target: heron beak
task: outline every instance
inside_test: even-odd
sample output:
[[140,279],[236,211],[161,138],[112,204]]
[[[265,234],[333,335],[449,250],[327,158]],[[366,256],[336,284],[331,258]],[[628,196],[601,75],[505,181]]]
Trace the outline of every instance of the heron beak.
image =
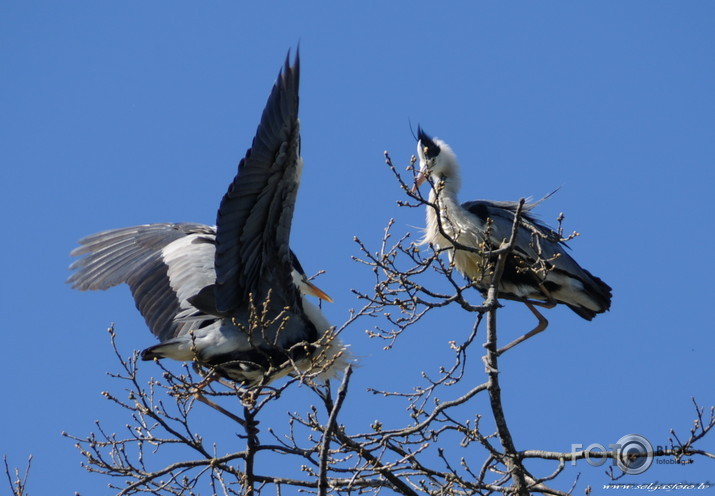
[[333,299],[322,290],[310,282],[311,281],[303,280],[307,287],[306,289],[307,293],[320,299],[332,303]]
[[415,182],[412,188],[412,193],[416,193],[419,187],[426,181],[427,177],[427,176],[423,171],[419,171],[415,180]]

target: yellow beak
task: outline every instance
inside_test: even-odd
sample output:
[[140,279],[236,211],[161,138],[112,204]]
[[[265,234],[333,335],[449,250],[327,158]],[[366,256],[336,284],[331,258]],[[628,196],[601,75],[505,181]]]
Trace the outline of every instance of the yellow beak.
[[427,177],[427,175],[421,170],[417,173],[417,177],[414,184],[412,189],[412,193],[415,193],[420,186],[426,181]]
[[310,282],[304,279],[304,283],[306,284],[308,293],[322,300],[332,303],[333,299],[322,290]]

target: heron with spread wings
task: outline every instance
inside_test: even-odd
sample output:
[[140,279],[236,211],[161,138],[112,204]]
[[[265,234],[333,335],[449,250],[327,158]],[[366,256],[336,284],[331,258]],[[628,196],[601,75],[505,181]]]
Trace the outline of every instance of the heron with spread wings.
[[[426,217],[425,242],[447,251],[457,270],[474,283],[484,293],[491,284],[488,251],[498,249],[503,241],[509,239],[519,203],[482,200],[459,203],[457,197],[461,184],[458,161],[452,149],[442,140],[429,136],[419,127],[417,148],[420,168],[415,184],[415,190],[429,178],[432,186],[429,194]],[[609,309],[611,302],[611,287],[579,265],[568,253],[566,245],[556,232],[538,220],[531,211],[539,202],[523,205],[513,250],[508,257],[497,289],[499,297],[524,302],[539,320],[539,324],[530,332],[498,350],[502,352],[545,329],[549,323],[534,306],[552,307],[558,304],[566,305],[583,319],[590,320]]]
[[313,367],[324,376],[331,376],[344,367],[348,358],[346,348],[329,332],[331,326],[318,307],[307,300],[307,294],[332,302],[329,297],[309,281],[289,245],[291,226],[302,166],[298,113],[300,64],[298,54],[292,66],[287,59],[271,92],[251,147],[239,164],[237,174],[220,204],[215,227],[188,223],[144,225],[101,232],[82,239],[71,255],[82,256],[69,267],[75,271],[67,281],[78,290],[106,289],[124,283],[129,285],[137,307],[160,343],[143,350],[141,357],[146,360],[165,358],[196,362],[212,368],[220,375],[247,385],[263,385],[279,377]]

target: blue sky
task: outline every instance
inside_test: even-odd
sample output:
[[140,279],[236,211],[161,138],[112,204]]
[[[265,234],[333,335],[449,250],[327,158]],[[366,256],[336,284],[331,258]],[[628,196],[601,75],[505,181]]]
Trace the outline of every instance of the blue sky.
[[[291,242],[307,271],[327,270],[318,282],[336,301],[323,309],[334,324],[342,323],[356,303],[349,289],[369,289],[372,275],[349,258],[358,254],[353,235],[376,249],[388,218],[396,218],[395,233],[418,232],[424,212],[397,208],[401,193],[381,157],[385,148],[403,166],[415,151],[408,121],[447,141],[461,159],[463,174],[462,200],[537,198],[560,186],[560,192],[540,207],[541,218],[550,222],[565,211],[568,229],[583,233],[571,243],[577,260],[614,287],[613,310],[588,323],[565,309],[549,310],[550,330],[507,354],[501,361],[505,407],[518,447],[569,451],[571,444],[614,443],[624,434],[637,433],[663,445],[671,428],[686,433],[693,418],[691,395],[706,407],[715,404],[712,317],[713,278],[711,194],[715,180],[715,6],[710,2],[450,2],[363,2],[352,7],[344,3],[216,2],[209,4],[182,2],[5,2],[0,8],[0,182],[5,223],[2,246],[5,401],[0,413],[0,449],[14,466],[34,454],[31,494],[106,494],[106,479],[83,471],[79,454],[59,433],[87,434],[98,417],[120,429],[129,419],[100,396],[101,391],[118,387],[105,373],[117,370],[105,330],[114,321],[125,353],[154,343],[125,288],[84,295],[65,286],[70,251],[82,236],[104,229],[154,222],[189,221],[213,224],[218,204],[251,140],[270,89],[288,49],[300,44],[302,61],[301,102],[304,169]],[[469,331],[470,318],[449,307],[387,352],[363,332],[372,322],[354,324],[342,337],[363,360],[352,381],[343,422],[362,432],[374,415],[365,387],[406,388],[418,380],[420,370],[435,370],[434,358]],[[628,482],[715,482],[713,461],[698,459],[690,466],[657,465]],[[531,323],[527,309],[508,303],[499,316],[504,342],[526,331]],[[580,471],[578,491],[609,482],[601,469],[579,464],[555,486],[566,490]],[[305,409],[299,394],[295,402],[278,404],[263,424],[284,422],[286,411]],[[715,452],[715,436],[700,445]]]

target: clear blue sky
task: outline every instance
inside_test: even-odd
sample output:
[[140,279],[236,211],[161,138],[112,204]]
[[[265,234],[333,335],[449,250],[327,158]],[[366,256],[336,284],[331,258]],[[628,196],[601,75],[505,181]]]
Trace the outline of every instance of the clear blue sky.
[[[107,480],[80,469],[80,455],[60,433],[87,434],[98,417],[119,430],[129,419],[100,396],[100,391],[119,388],[105,373],[117,369],[104,330],[114,321],[125,353],[154,343],[125,288],[84,295],[65,286],[70,251],[80,237],[100,230],[150,222],[191,221],[213,224],[219,201],[252,138],[269,91],[288,49],[300,44],[302,60],[301,103],[304,169],[291,242],[308,272],[326,269],[319,283],[336,301],[324,309],[333,323],[342,323],[356,302],[349,288],[369,289],[372,275],[349,259],[358,252],[352,239],[356,234],[375,249],[388,218],[397,217],[396,234],[423,226],[423,212],[396,208],[400,193],[381,156],[387,148],[397,163],[406,164],[415,147],[408,119],[451,144],[464,168],[461,198],[514,200],[562,189],[539,210],[547,222],[565,211],[568,227],[584,234],[572,243],[577,260],[614,287],[613,309],[588,324],[566,309],[549,310],[550,330],[513,351],[501,361],[505,407],[518,447],[569,451],[571,444],[614,443],[624,434],[639,433],[662,445],[671,427],[685,434],[693,417],[691,395],[707,406],[715,404],[715,339],[713,331],[712,193],[715,177],[715,3],[650,1],[626,2],[363,2],[351,8],[344,3],[264,2],[4,2],[0,8],[0,202],[4,216],[2,241],[2,321],[4,397],[0,411],[0,449],[15,466],[34,454],[31,494],[105,494]],[[448,351],[448,341],[467,335],[469,320],[450,307],[388,352],[363,332],[369,321],[352,326],[343,336],[363,362],[354,375],[343,421],[363,432],[374,416],[365,387],[404,388],[418,379],[420,370],[434,371],[433,355]],[[715,481],[715,462],[698,459],[690,466],[657,465],[628,482]],[[509,303],[499,316],[505,342],[526,330],[531,322],[526,308]],[[556,486],[567,490],[577,472],[582,472],[577,491],[608,482],[602,469],[580,464]],[[283,423],[286,410],[306,410],[298,394],[298,404],[279,403],[262,425]],[[715,452],[715,435],[700,446]]]

